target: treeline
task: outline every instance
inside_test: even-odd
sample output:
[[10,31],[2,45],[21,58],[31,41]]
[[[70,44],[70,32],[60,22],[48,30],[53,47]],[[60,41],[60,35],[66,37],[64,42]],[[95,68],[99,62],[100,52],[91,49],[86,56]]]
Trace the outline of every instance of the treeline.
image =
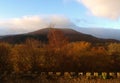
[[46,44],[43,43],[34,39],[28,39],[23,43],[19,44],[15,44],[15,45],[3,42],[0,43],[0,72],[2,72],[6,71],[11,72],[13,71],[17,73],[22,72],[32,71],[30,72],[39,71],[37,72],[45,71],[62,71],[60,72],[69,71],[80,71],[84,72],[88,71],[93,72],[101,72],[105,71],[110,72],[108,71],[116,72],[120,71],[120,43],[113,43],[101,45],[99,44],[92,44],[88,42],[83,41],[75,42],[69,42],[62,32],[53,30],[48,34],[48,38],[49,42]]

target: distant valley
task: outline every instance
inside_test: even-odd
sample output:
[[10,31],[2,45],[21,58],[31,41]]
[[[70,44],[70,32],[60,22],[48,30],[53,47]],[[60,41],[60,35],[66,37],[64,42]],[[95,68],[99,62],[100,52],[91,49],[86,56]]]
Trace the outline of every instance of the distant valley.
[[120,29],[116,29],[102,28],[85,28],[79,27],[75,27],[74,29],[87,34],[90,34],[96,37],[108,39],[113,39],[120,40]]

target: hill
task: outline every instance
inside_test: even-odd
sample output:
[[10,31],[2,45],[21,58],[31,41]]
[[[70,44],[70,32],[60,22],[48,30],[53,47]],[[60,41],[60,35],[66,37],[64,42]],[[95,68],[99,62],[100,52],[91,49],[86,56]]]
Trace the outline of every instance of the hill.
[[63,28],[65,29],[57,28],[45,28],[43,29],[42,29],[35,31],[24,34],[14,35],[10,35],[2,37],[1,37],[0,41],[5,41],[11,43],[20,43],[24,42],[27,38],[33,38],[39,40],[43,42],[47,42],[48,41],[47,36],[50,30],[52,29],[56,30],[60,30],[69,40],[71,42],[81,41],[85,41],[93,43],[98,43],[113,42],[120,42],[118,40],[110,39],[104,39],[95,37],[91,35],[82,33],[74,30],[73,29]]

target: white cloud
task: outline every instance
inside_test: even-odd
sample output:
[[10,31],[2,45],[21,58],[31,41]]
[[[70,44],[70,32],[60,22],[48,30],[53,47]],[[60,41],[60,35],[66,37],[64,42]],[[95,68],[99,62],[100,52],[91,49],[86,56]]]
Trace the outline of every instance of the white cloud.
[[76,0],[86,6],[92,14],[96,16],[103,17],[115,20],[119,19],[120,15],[120,0]]
[[70,20],[66,17],[61,15],[57,15],[41,16],[37,15],[35,16],[24,16],[20,18],[14,18],[7,20],[2,21],[1,19],[0,24],[0,30],[1,34],[0,35],[3,34],[3,35],[6,34],[13,34],[24,33],[33,31],[44,28],[48,27],[50,23],[52,23],[56,26],[55,27],[61,28],[60,27],[62,28],[69,27],[73,25]]

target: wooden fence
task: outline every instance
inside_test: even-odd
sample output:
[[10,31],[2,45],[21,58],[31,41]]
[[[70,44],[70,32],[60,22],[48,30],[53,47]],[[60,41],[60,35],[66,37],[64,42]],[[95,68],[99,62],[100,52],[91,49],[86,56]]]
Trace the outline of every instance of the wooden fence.
[[[17,73],[13,72],[8,75],[12,74],[13,76],[20,75],[18,76],[28,77],[26,76],[31,77],[29,76],[33,77],[45,75],[48,76],[52,76],[59,77],[59,76],[71,78],[76,77],[80,77],[93,78],[93,79],[96,78],[103,78],[104,79],[111,78],[109,79],[114,78],[119,78],[120,80],[120,72],[33,72],[29,71],[27,72],[23,72]],[[7,75],[7,72],[4,72],[4,73],[0,75],[0,78],[3,76]]]

